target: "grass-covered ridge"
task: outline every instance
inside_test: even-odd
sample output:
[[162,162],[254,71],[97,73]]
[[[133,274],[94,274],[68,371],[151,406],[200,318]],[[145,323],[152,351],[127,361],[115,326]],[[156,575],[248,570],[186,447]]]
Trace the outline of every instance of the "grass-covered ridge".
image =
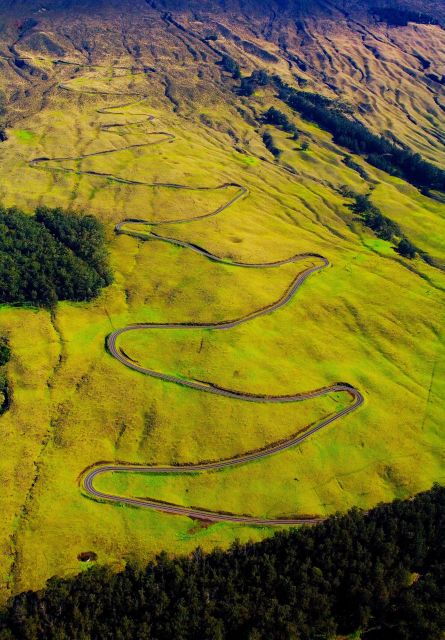
[[53,578],[42,591],[24,593],[11,600],[0,616],[0,639],[5,640],[73,640],[115,638],[122,640],[170,640],[177,638],[183,640],[297,640],[332,639],[352,634],[366,640],[439,640],[445,629],[444,583],[445,563],[445,488],[436,487],[412,499],[379,506],[366,514],[355,509],[343,516],[334,516],[314,528],[284,532],[258,544],[235,544],[226,552],[218,550],[206,555],[199,548],[189,557],[170,558],[165,552],[144,568],[129,566],[120,574],[106,568],[94,569],[68,580]]
[[31,217],[16,208],[0,209],[0,303],[25,303],[40,306],[52,306],[59,300],[89,300],[97,296],[101,289],[109,284],[112,279],[104,243],[104,232],[102,224],[93,216],[76,214],[65,212],[61,209],[51,209],[40,207],[35,211],[35,216]]

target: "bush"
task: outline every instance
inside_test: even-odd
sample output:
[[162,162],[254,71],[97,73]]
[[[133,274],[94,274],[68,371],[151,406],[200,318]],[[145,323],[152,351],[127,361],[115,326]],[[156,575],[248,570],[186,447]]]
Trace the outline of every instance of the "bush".
[[417,252],[416,248],[407,238],[402,238],[399,242],[397,248],[398,253],[402,256],[410,259],[414,258]]
[[280,149],[276,147],[272,136],[269,132],[265,132],[262,137],[264,143],[266,147],[275,157],[279,157],[281,153]]
[[0,366],[4,366],[10,359],[11,352],[7,341],[6,338],[0,338]]
[[234,79],[239,79],[241,76],[240,68],[237,62],[227,54],[223,54],[220,62],[219,63],[225,71],[231,74]]

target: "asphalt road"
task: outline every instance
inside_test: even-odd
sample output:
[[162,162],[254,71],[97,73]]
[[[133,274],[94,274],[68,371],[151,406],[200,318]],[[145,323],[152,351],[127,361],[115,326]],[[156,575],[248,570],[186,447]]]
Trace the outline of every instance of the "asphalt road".
[[[253,525],[288,525],[316,523],[322,521],[323,517],[303,516],[287,518],[260,518],[248,515],[240,515],[191,507],[185,507],[151,499],[125,497],[101,492],[94,487],[95,478],[106,473],[183,474],[216,471],[258,460],[296,446],[317,432],[354,411],[365,402],[361,392],[348,384],[340,382],[320,389],[286,395],[255,394],[224,388],[213,383],[197,380],[189,380],[141,366],[129,358],[117,345],[119,337],[126,332],[146,330],[196,330],[209,329],[217,331],[228,330],[280,309],[289,302],[309,276],[329,266],[329,261],[321,255],[309,253],[297,254],[285,259],[272,262],[258,263],[233,262],[220,257],[195,244],[158,234],[151,230],[147,233],[124,229],[129,224],[147,226],[187,223],[217,215],[248,194],[248,188],[236,183],[227,183],[214,187],[194,187],[171,183],[152,183],[123,178],[112,174],[50,166],[54,163],[115,153],[124,149],[133,149],[174,140],[174,135],[161,131],[146,134],[164,136],[162,140],[131,145],[79,156],[54,158],[40,157],[30,161],[31,166],[44,168],[50,171],[57,171],[108,178],[127,184],[195,191],[220,190],[235,188],[235,193],[229,200],[214,210],[189,218],[151,221],[138,219],[126,219],[115,226],[116,233],[124,233],[138,238],[162,241],[191,250],[210,260],[235,267],[265,269],[305,260],[313,263],[298,274],[278,300],[238,318],[217,323],[143,323],[129,325],[113,332],[107,339],[107,347],[110,354],[122,364],[140,373],[171,383],[187,387],[193,390],[217,395],[236,400],[260,403],[294,403],[339,392],[348,393],[352,402],[339,412],[328,416],[302,434],[298,434],[262,449],[233,458],[210,462],[172,466],[100,463],[84,472],[81,484],[86,493],[98,500],[123,504],[199,519],[204,521],[241,523]],[[139,125],[154,118],[143,113],[116,112],[116,109],[140,103],[145,97],[139,94],[141,101],[97,109],[99,113],[111,115],[146,115],[143,121],[125,124],[115,123],[100,126],[104,132],[116,127]],[[125,95],[120,93],[79,90],[83,93],[97,93],[107,95]],[[74,90],[66,85],[59,85],[61,89]]]
[[139,220],[126,220],[116,226],[116,233],[127,233],[138,238],[163,241],[192,250],[211,260],[236,267],[253,268],[271,268],[303,260],[311,260],[318,263],[310,266],[296,276],[289,287],[277,301],[239,318],[218,323],[145,323],[129,325],[115,331],[107,337],[107,346],[110,354],[124,365],[140,373],[196,390],[238,400],[262,403],[282,403],[297,402],[339,392],[347,393],[352,399],[352,403],[336,414],[328,416],[316,425],[305,432],[260,450],[229,459],[190,465],[170,466],[123,464],[101,464],[88,471],[83,477],[83,488],[90,495],[99,500],[115,502],[213,522],[221,521],[257,525],[284,525],[316,523],[322,521],[322,517],[264,518],[211,511],[193,507],[185,507],[151,499],[129,498],[102,492],[94,488],[94,480],[100,475],[112,472],[123,472],[161,474],[187,474],[207,471],[215,471],[258,460],[295,446],[319,431],[358,408],[365,401],[360,391],[345,383],[339,383],[320,389],[288,395],[275,395],[247,393],[221,387],[213,383],[195,380],[188,380],[141,366],[130,359],[118,346],[118,339],[122,334],[130,331],[175,329],[192,330],[208,329],[215,330],[227,330],[277,310],[289,302],[303,283],[310,275],[327,267],[329,263],[327,259],[317,254],[298,254],[286,259],[264,263],[248,263],[227,261],[197,245],[155,233],[139,233],[135,231],[125,231],[125,226],[130,222],[134,225],[157,224]]
[[[358,391],[346,385],[339,384],[321,390],[290,396],[271,396],[269,400],[265,400],[262,396],[260,401],[290,401],[296,402],[308,398],[312,398],[337,391],[347,391],[353,398],[352,404],[336,414],[328,417],[303,434],[295,436],[264,449],[235,458],[200,464],[173,466],[165,466],[125,464],[101,464],[88,471],[83,478],[83,488],[89,494],[99,500],[121,503],[137,507],[153,509],[164,512],[212,522],[227,522],[266,526],[275,525],[313,524],[323,521],[322,517],[301,516],[288,518],[262,518],[246,515],[238,515],[206,510],[193,507],[184,507],[150,499],[143,499],[120,496],[99,491],[94,486],[94,479],[103,474],[113,472],[121,472],[161,474],[191,474],[206,471],[215,471],[243,464],[264,458],[297,445],[333,422],[357,409],[364,401],[362,394]],[[250,396],[246,399],[253,400]]]

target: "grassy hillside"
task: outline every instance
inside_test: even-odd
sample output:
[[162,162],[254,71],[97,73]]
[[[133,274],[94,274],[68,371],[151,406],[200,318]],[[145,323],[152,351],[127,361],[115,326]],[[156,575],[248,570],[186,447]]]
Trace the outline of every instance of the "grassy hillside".
[[[333,144],[330,135],[286,110],[301,134],[298,142],[277,128],[261,125],[260,115],[272,105],[286,111],[270,88],[261,88],[250,99],[235,96],[233,79],[216,64],[220,57],[199,39],[213,29],[180,15],[185,31],[148,10],[128,18],[54,14],[43,18],[14,45],[27,62],[23,71],[10,59],[3,62],[5,90],[14,85],[8,109],[8,140],[0,144],[2,202],[32,212],[37,205],[70,207],[94,214],[105,224],[115,282],[91,303],[61,303],[52,311],[3,306],[0,310],[0,333],[7,336],[12,355],[7,370],[12,405],[0,418],[2,442],[1,596],[40,585],[52,574],[67,575],[85,567],[77,555],[88,550],[117,568],[130,559],[144,560],[162,549],[175,553],[269,536],[271,528],[202,523],[145,510],[95,502],[82,494],[79,483],[83,470],[101,461],[171,464],[216,460],[260,448],[294,434],[344,406],[348,399],[339,394],[291,405],[262,405],[221,398],[152,379],[125,368],[105,351],[105,336],[119,327],[138,322],[211,322],[234,318],[277,300],[310,260],[273,269],[245,269],[214,263],[191,251],[149,238],[151,231],[193,243],[232,261],[269,262],[307,251],[325,256],[332,266],[308,279],[290,304],[277,312],[226,332],[197,331],[134,332],[121,336],[119,345],[133,360],[157,370],[247,392],[285,394],[346,382],[363,391],[365,406],[290,451],[236,469],[181,477],[111,474],[98,480],[98,488],[119,494],[266,517],[306,514],[322,516],[357,505],[366,509],[383,500],[408,496],[444,479],[442,418],[445,378],[443,323],[444,272],[419,259],[405,260],[357,220],[341,190],[343,184],[364,195],[372,188],[371,199],[416,244],[444,261],[445,204],[355,158],[369,174],[366,180],[343,162],[346,151]],[[443,166],[443,144],[434,134],[444,119],[428,83],[419,73],[411,50],[436,49],[433,65],[441,59],[440,26],[411,26],[391,32],[388,59],[374,56],[359,28],[344,24],[316,35],[306,47],[290,41],[288,50],[307,58],[308,70],[303,72],[271,35],[269,39],[248,35],[278,59],[263,61],[220,30],[214,47],[225,49],[242,64],[243,74],[263,66],[297,86],[296,74],[329,95],[335,90],[355,107],[357,116],[375,131],[390,130],[431,161]],[[114,233],[114,225],[126,218],[142,218],[155,223],[187,218],[186,223],[146,225],[147,241]],[[232,200],[240,184],[249,192],[215,217],[193,219]],[[329,75],[336,88],[328,87],[324,65],[314,62],[322,44],[333,61]],[[34,35],[42,32],[65,53],[54,56]],[[268,129],[281,153],[276,160],[262,142]],[[398,100],[382,87],[403,82]],[[347,65],[367,66],[367,82]],[[372,111],[357,108],[365,101],[372,103]],[[245,39],[245,27],[231,25]],[[387,37],[383,25],[375,37]],[[56,58],[77,64],[54,64]]]

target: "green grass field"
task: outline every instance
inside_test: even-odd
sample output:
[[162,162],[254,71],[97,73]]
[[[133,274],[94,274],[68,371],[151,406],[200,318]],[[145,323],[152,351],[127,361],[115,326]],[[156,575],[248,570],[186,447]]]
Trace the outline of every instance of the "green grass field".
[[[121,495],[156,498],[179,504],[270,517],[298,514],[327,515],[356,505],[366,509],[381,501],[408,496],[445,479],[443,425],[445,378],[443,298],[445,274],[419,260],[405,261],[356,221],[338,189],[344,183],[365,194],[369,184],[342,163],[343,151],[335,147],[326,133],[293,117],[297,125],[311,141],[306,153],[281,132],[273,132],[283,152],[279,164],[272,161],[258,134],[226,103],[211,112],[215,122],[230,123],[247,153],[235,149],[227,132],[207,127],[198,117],[173,114],[154,79],[114,77],[108,70],[94,69],[68,84],[72,91],[57,89],[49,105],[32,118],[25,119],[2,146],[1,191],[3,203],[32,211],[37,204],[68,206],[96,214],[105,224],[116,281],[92,304],[61,303],[52,315],[46,310],[0,308],[0,332],[8,336],[13,354],[7,370],[12,390],[12,406],[0,419],[2,431],[1,595],[41,586],[51,574],[67,575],[83,568],[77,554],[95,550],[99,562],[119,566],[132,559],[143,561],[163,549],[176,553],[271,535],[274,529],[224,524],[203,525],[185,518],[94,501],[83,494],[78,483],[84,469],[100,461],[172,464],[227,458],[286,438],[343,406],[346,400],[341,395],[290,405],[262,405],[225,399],[155,380],[125,368],[105,351],[105,337],[113,330],[134,322],[213,322],[236,317],[277,300],[308,261],[272,269],[252,270],[214,263],[192,252],[154,240],[143,241],[114,233],[114,225],[128,216],[156,221],[189,218],[188,223],[156,226],[157,232],[197,244],[222,257],[245,262],[267,262],[307,251],[327,256],[332,266],[309,278],[288,307],[227,332],[196,331],[132,332],[119,338],[124,351],[143,365],[188,378],[203,379],[241,391],[286,394],[346,381],[364,392],[366,405],[293,449],[261,461],[220,472],[165,477],[118,473],[101,477],[96,487]],[[376,185],[372,197],[384,214],[395,220],[414,243],[444,260],[445,206],[422,195],[410,185],[366,166]],[[233,196],[237,188],[215,189],[228,181],[247,186],[249,194],[216,217],[193,221],[193,217],[216,209]],[[126,184],[76,171],[95,171],[147,183],[171,183],[212,189],[200,191]],[[96,110],[132,100],[128,97],[81,93],[96,90],[147,93],[138,103],[103,114]],[[115,153],[30,167],[34,157],[75,157],[110,149]],[[172,132],[176,140],[131,150],[121,148],[145,142],[152,132]],[[258,110],[274,103],[267,91],[252,98]],[[124,123],[128,126],[104,132],[102,124]],[[156,116],[152,123],[143,114]]]

